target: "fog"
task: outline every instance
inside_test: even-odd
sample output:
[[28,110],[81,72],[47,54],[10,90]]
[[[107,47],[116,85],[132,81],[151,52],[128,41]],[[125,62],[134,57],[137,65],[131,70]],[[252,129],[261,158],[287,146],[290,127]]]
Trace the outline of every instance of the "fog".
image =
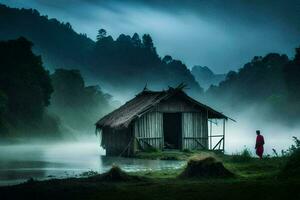
[[[256,130],[260,130],[265,139],[265,143],[264,147],[265,151],[265,155],[275,156],[272,149],[274,149],[281,155],[281,150],[287,150],[293,143],[293,136],[300,138],[300,127],[299,123],[293,125],[288,123],[289,119],[283,119],[279,121],[277,117],[271,118],[269,112],[265,110],[258,106],[249,106],[248,109],[242,109],[238,112],[231,110],[227,108],[220,108],[221,111],[226,111],[223,113],[237,121],[235,122],[229,119],[226,125],[225,145],[225,149],[227,154],[233,154],[240,153],[243,149],[247,149],[251,151],[253,156],[257,156],[255,154]],[[219,121],[217,125],[213,124],[213,134],[215,131],[215,134],[221,133],[222,129],[222,123]]]
[[[62,1],[27,0],[29,1],[0,0],[10,6],[32,8],[37,8],[42,14],[57,18],[62,21],[69,21],[77,32],[85,33],[94,40],[99,28],[105,28],[115,38],[122,33],[132,35],[135,31],[140,34],[149,33],[153,36],[159,55],[171,54],[173,58],[181,59],[190,67],[197,64],[208,66],[217,73],[223,73],[240,67],[256,55],[262,55],[274,51],[287,54],[291,57],[294,47],[300,44],[299,3],[295,1],[270,3],[259,3],[255,5],[250,3],[233,3],[229,7],[220,1],[191,1],[189,5],[177,0],[167,4],[154,0],[152,4],[147,1],[100,1],[86,0]],[[179,161],[141,160],[116,157],[105,157],[105,152],[100,146],[99,138],[94,134],[95,122],[107,113],[134,97],[138,91],[129,88],[118,93],[110,93],[116,88],[102,84],[103,91],[114,95],[108,99],[106,94],[101,94],[92,102],[90,96],[81,99],[83,92],[90,88],[85,85],[81,88],[82,92],[77,96],[71,93],[67,103],[57,104],[53,101],[48,110],[53,120],[60,130],[60,134],[52,134],[57,138],[45,136],[43,132],[33,135],[29,131],[22,133],[24,138],[14,138],[0,143],[0,184],[12,184],[24,181],[31,177],[39,179],[77,177],[84,172],[91,170],[101,173],[106,171],[115,163],[126,171],[153,170],[181,167],[184,163]],[[274,156],[272,148],[280,154],[281,150],[286,150],[293,143],[292,136],[300,137],[300,124],[289,125],[289,119],[278,120],[278,116],[273,116],[260,106],[250,106],[239,110],[228,108],[220,98],[218,102],[209,101],[204,102],[228,116],[236,120],[236,122],[229,120],[226,127],[225,144],[225,154],[237,154],[247,147],[255,157],[254,149],[256,136],[255,131],[260,130],[265,139],[265,155]],[[222,130],[222,125],[219,121],[214,127],[214,134],[219,134]],[[150,89],[163,89],[161,85],[151,85]],[[57,95],[57,99],[65,103],[66,97]],[[218,143],[216,138],[213,143]],[[141,91],[145,85],[141,85]],[[77,100],[76,104],[70,105]]]
[[260,120],[256,118],[250,118],[246,119],[246,118],[239,117],[237,122],[229,122],[228,124],[226,138],[226,153],[239,153],[243,149],[248,148],[252,153],[255,157],[255,148],[254,150],[255,144],[256,134],[255,130],[260,130],[265,139],[265,143],[264,147],[266,155],[274,156],[272,148],[274,149],[280,154],[282,150],[287,150],[293,143],[293,136],[300,137],[300,127],[293,127],[293,128],[278,124],[265,122]]
[[291,56],[296,45],[300,43],[299,35],[300,31],[299,15],[300,7],[299,1],[292,0],[286,1],[254,1],[234,0],[229,3],[221,1],[198,1],[194,0],[184,1],[175,0],[171,1],[140,1],[132,0],[126,1],[114,0],[110,1],[94,0],[74,0],[71,4],[67,1],[55,0],[51,1],[39,0],[18,1],[14,0],[0,0],[1,2],[13,7],[37,8],[42,14],[53,17],[65,22],[69,21],[77,32],[86,33],[90,38],[95,39],[98,28],[105,28],[115,38],[122,33],[131,35],[135,32],[140,34],[149,33],[153,36],[159,54],[164,55],[168,54],[185,62],[189,68],[195,65],[207,66],[217,73],[224,73],[230,70],[239,68],[244,63],[254,56],[276,51]]
[[[117,157],[106,157],[104,149],[100,147],[100,142],[99,137],[95,135],[92,129],[93,125],[90,124],[91,128],[84,133],[79,133],[79,131],[65,133],[63,138],[54,140],[46,137],[38,138],[31,137],[24,139],[19,138],[12,141],[6,142],[2,140],[0,147],[0,185],[14,184],[26,181],[30,178],[41,180],[53,178],[83,177],[82,173],[89,171],[93,171],[102,173],[110,169],[112,165],[116,164],[126,171],[156,170],[180,168],[186,163],[181,161],[147,160]],[[243,149],[247,149],[251,151],[253,156],[255,156],[255,150],[254,150],[256,135],[255,131],[260,129],[265,139],[265,155],[275,156],[272,149],[275,149],[281,156],[281,150],[287,150],[293,142],[292,137],[295,136],[300,137],[299,131],[300,127],[296,126],[292,127],[287,126],[280,123],[272,123],[273,119],[266,120],[264,117],[265,114],[263,110],[258,110],[256,106],[251,108],[235,113],[227,109],[221,109],[228,116],[234,118],[236,122],[229,119],[226,124],[225,147],[225,153],[230,155],[240,153]],[[222,121],[218,120],[213,125],[213,135],[222,133]],[[219,140],[215,138],[212,145],[213,147]],[[83,126],[87,127],[88,123]],[[81,122],[77,121],[78,125]]]
[[23,182],[31,178],[42,180],[53,178],[80,177],[85,177],[82,173],[90,171],[101,173],[108,171],[113,165],[117,165],[127,172],[138,171],[151,170],[172,169],[182,167],[185,163],[182,161],[174,161],[152,160],[135,159],[118,157],[105,157],[105,150],[99,147],[99,140],[95,137],[93,137],[81,142],[61,142],[44,144],[32,143],[9,145],[0,145],[0,185],[16,184],[17,183]]

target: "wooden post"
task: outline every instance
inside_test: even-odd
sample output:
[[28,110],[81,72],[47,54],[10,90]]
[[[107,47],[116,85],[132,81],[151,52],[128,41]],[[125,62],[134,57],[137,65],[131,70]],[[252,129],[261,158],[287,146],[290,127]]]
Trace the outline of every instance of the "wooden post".
[[225,128],[226,120],[224,117],[223,122],[223,153],[225,153]]
[[212,118],[210,121],[210,149],[212,149],[212,120],[211,122]]

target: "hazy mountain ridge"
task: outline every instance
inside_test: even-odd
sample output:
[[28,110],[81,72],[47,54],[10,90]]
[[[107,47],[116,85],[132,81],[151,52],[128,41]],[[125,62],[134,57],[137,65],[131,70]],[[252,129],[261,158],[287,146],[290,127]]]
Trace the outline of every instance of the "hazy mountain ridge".
[[226,76],[226,74],[215,74],[212,70],[205,66],[203,67],[198,65],[194,65],[191,71],[191,72],[194,76],[196,80],[204,89],[208,89],[211,85],[218,85],[220,82],[225,80]]
[[147,84],[150,89],[161,89],[176,85],[183,82],[189,85],[189,93],[195,96],[202,94],[202,89],[196,81],[188,68],[180,61],[171,59],[166,62],[156,53],[156,49],[150,35],[146,34],[140,39],[138,34],[131,36],[121,34],[116,40],[105,34],[95,42],[89,38],[84,34],[79,34],[74,31],[70,23],[62,23],[55,19],[50,19],[46,16],[41,16],[37,10],[29,9],[21,9],[11,8],[0,4],[0,29],[5,31],[0,31],[0,40],[14,39],[23,36],[34,43],[34,50],[37,54],[41,54],[45,66],[52,71],[57,68],[76,69],[80,70],[87,83],[100,84],[104,90],[114,95],[123,96],[127,98],[132,96]]
[[239,113],[244,110],[250,110],[257,115],[256,117],[272,123],[276,122],[296,125],[299,123],[300,103],[300,97],[299,93],[300,89],[300,48],[296,48],[295,54],[294,58],[288,58],[286,54],[270,53],[264,56],[256,56],[237,71],[231,71],[227,74],[226,79],[217,86],[213,86],[208,89],[205,94],[208,101],[212,104],[218,107],[221,107],[232,112]]
[[83,69],[82,65],[86,64],[86,56],[90,51],[95,43],[84,34],[79,34],[74,31],[69,23],[62,23],[55,19],[50,19],[46,16],[42,16],[37,10],[31,9],[22,9],[10,8],[4,5],[0,4],[0,30],[1,28],[0,37],[1,40],[15,39],[22,36],[28,39],[34,43],[34,51],[39,54],[41,54],[46,67],[51,70],[59,67],[70,68],[79,68]]

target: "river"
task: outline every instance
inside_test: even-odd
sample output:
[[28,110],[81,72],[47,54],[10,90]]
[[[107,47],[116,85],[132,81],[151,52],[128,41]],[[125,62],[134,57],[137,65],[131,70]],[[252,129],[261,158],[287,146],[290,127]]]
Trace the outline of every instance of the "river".
[[113,164],[117,165],[127,172],[146,170],[151,170],[172,169],[181,167],[186,163],[182,161],[154,160],[149,160],[128,158],[116,157],[106,157],[104,150],[100,148],[98,143],[90,142],[83,142],[81,143],[64,143],[44,145],[33,144],[19,145],[4,145],[0,146],[0,185],[11,185],[24,182],[30,178],[41,180],[53,178],[80,177],[80,174],[91,170],[100,173],[102,173],[110,169]]

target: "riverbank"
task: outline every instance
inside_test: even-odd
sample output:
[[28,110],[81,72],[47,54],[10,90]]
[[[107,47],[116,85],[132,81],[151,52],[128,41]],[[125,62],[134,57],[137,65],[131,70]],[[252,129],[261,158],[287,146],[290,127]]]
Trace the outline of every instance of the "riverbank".
[[133,172],[127,174],[140,178],[127,181],[104,181],[92,177],[80,178],[56,179],[45,181],[37,181],[31,180],[26,183],[14,186],[0,187],[0,199],[86,199],[150,199],[232,199],[262,199],[266,200],[270,199],[299,199],[300,195],[298,191],[300,184],[300,180],[290,180],[278,179],[277,175],[286,162],[286,158],[268,158],[261,160],[252,158],[249,160],[238,159],[233,156],[219,156],[216,158],[223,162],[225,167],[236,175],[234,178],[222,179],[218,178],[202,179],[181,179],[177,176],[182,172],[183,168],[162,170]]

